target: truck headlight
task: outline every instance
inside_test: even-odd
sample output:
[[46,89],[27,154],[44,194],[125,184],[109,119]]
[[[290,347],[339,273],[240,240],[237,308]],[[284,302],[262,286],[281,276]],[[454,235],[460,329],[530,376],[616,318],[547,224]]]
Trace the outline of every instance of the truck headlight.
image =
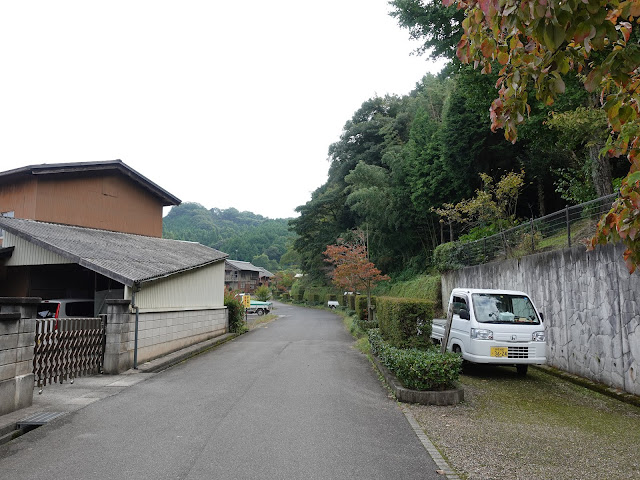
[[478,329],[472,328],[471,331],[471,339],[488,340],[493,340],[493,331],[486,329]]
[[544,342],[545,340],[545,332],[543,331],[537,331],[532,333],[532,341],[537,342]]

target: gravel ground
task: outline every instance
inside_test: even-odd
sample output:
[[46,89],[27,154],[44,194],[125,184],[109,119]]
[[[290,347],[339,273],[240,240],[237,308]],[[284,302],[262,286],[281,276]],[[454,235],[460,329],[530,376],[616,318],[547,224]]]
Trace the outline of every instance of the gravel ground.
[[499,367],[467,366],[461,380],[465,393],[465,404],[450,407],[407,405],[430,439],[461,477],[469,480],[488,479],[565,480],[640,479],[640,408],[616,400],[531,368],[527,377],[518,377],[513,368]]

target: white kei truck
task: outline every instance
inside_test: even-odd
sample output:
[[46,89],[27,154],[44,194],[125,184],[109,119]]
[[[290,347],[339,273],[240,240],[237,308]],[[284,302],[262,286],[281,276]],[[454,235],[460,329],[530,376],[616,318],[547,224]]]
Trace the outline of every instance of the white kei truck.
[[451,294],[448,307],[448,319],[433,319],[431,338],[436,343],[442,343],[446,338],[446,350],[460,354],[466,362],[515,366],[519,375],[526,375],[529,364],[546,364],[546,344],[543,318],[527,294],[522,292],[505,290],[454,288]]

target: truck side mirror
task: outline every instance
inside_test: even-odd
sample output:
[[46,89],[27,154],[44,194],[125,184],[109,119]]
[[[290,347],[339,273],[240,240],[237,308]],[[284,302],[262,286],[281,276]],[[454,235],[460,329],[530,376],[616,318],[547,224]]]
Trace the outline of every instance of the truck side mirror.
[[539,314],[540,314],[541,321],[545,322],[544,321],[544,315],[541,311]]
[[459,311],[459,317],[464,320],[470,320],[470,314],[468,310],[464,308],[461,308]]

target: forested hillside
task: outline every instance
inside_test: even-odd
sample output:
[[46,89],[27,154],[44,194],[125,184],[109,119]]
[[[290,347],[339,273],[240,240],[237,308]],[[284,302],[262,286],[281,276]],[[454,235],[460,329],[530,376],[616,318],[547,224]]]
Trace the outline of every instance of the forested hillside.
[[213,208],[209,210],[196,203],[185,203],[172,208],[163,221],[163,236],[166,238],[195,241],[230,254],[228,258],[251,262],[255,265],[264,267],[271,271],[277,271],[281,266],[285,268],[297,263],[297,256],[291,251],[287,252],[295,235],[288,230],[288,219],[270,219],[248,212],[241,212],[234,208],[224,209]]
[[[519,128],[517,144],[505,140],[503,131],[491,133],[489,110],[496,93],[497,74],[484,74],[456,60],[454,49],[460,35],[462,14],[453,7],[446,8],[439,2],[424,2],[416,0],[392,1],[399,23],[424,42],[422,50],[449,59],[449,64],[439,76],[428,75],[418,81],[414,90],[407,95],[376,97],[366,100],[346,123],[339,141],[329,147],[329,176],[326,183],[313,192],[311,200],[296,209],[301,215],[290,223],[298,236],[294,245],[301,258],[302,269],[313,277],[322,278],[327,267],[321,252],[347,231],[358,228],[368,231],[371,258],[384,273],[407,276],[429,270],[434,247],[449,239],[449,226],[441,230],[440,217],[432,210],[470,198],[487,185],[479,175],[486,172],[495,184],[508,173],[524,171],[524,181],[512,221],[538,216],[612,192],[614,179],[628,172],[628,160],[597,156],[607,138],[606,120],[603,113],[594,107],[595,97],[586,92],[576,75],[564,79],[565,93],[551,106],[536,100],[534,92],[528,98],[532,106],[529,116]],[[451,223],[455,239],[464,234],[477,238],[485,231],[495,231],[498,227],[485,219],[481,224]]]

